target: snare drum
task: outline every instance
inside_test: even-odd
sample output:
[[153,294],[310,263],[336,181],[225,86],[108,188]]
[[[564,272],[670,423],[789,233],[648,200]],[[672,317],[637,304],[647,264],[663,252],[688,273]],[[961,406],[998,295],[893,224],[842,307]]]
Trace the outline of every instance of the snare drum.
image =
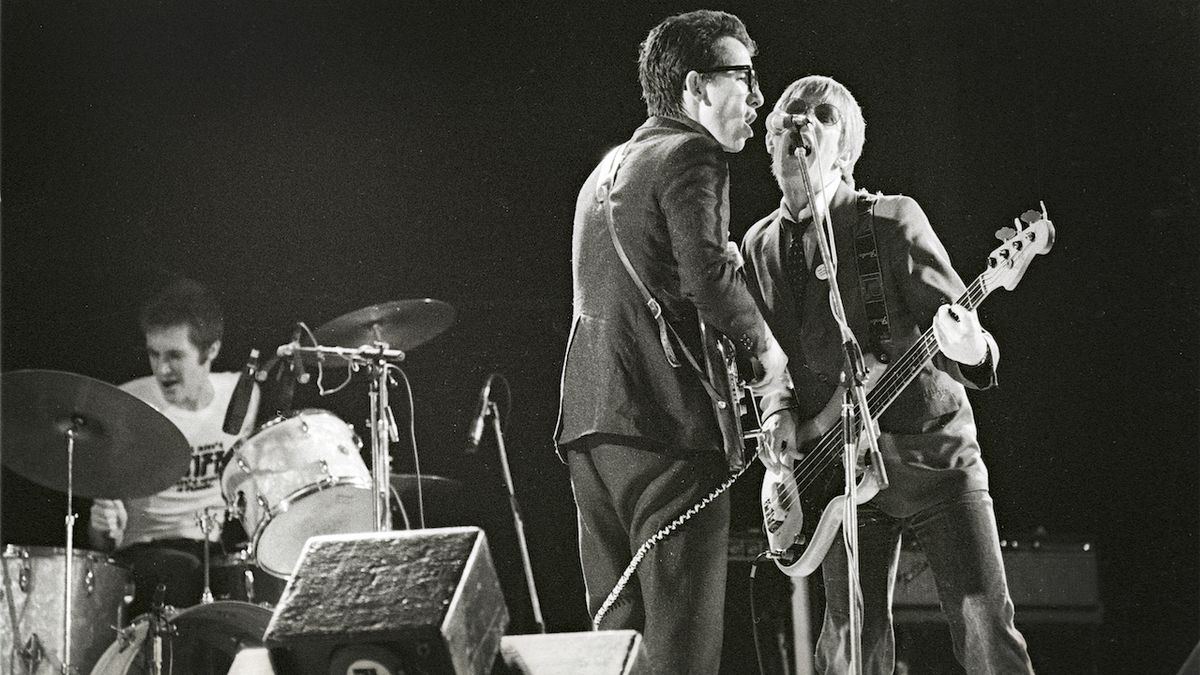
[[[225,601],[194,606],[167,616],[169,627],[162,632],[162,673],[226,673],[241,648],[260,646],[272,613],[269,609],[243,602]],[[141,615],[135,622],[124,629],[102,654],[91,673],[95,675],[138,675],[152,673],[153,651],[149,635],[149,615]]]
[[230,448],[222,475],[222,491],[231,510],[241,521],[251,540],[251,552],[256,562],[268,573],[281,577],[290,575],[306,540],[311,536],[373,531],[373,494],[370,475],[360,455],[361,443],[351,427],[335,415],[323,410],[307,409],[272,419]]
[[[54,547],[29,547],[8,545],[3,552],[2,583],[0,590],[0,671],[18,673],[60,673],[64,646],[64,592],[66,549]],[[119,609],[133,593],[130,571],[98,552],[73,549],[71,597],[72,609],[71,638],[71,666],[79,672],[88,672],[112,639]]]

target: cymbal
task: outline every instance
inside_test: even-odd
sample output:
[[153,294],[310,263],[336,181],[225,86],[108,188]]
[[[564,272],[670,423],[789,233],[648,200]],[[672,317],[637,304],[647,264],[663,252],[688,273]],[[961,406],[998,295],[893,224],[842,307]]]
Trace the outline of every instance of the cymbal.
[[[457,498],[463,489],[463,485],[459,480],[433,475],[420,475],[420,482],[424,499],[448,497]],[[403,499],[411,498],[415,500],[417,496],[418,475],[413,474],[390,474],[390,485]]]
[[66,493],[68,489],[67,430],[74,428],[73,495],[89,497],[124,498],[147,496],[169,487],[187,472],[192,450],[181,431],[153,407],[133,395],[103,381],[63,371],[43,370],[20,370],[0,374],[0,386],[4,399],[0,420],[3,464],[22,476],[40,485]]
[[[464,486],[460,481],[436,475],[421,475],[420,481],[428,526],[443,526],[455,524],[468,524],[469,516],[465,513],[463,498]],[[406,507],[409,518],[415,523],[418,517],[417,494],[418,477],[414,474],[391,474],[390,483]]]
[[387,343],[390,348],[408,351],[430,340],[440,334],[454,322],[456,311],[448,304],[431,298],[393,301],[366,307],[345,314],[319,327],[314,333],[320,345],[355,348],[380,342]]

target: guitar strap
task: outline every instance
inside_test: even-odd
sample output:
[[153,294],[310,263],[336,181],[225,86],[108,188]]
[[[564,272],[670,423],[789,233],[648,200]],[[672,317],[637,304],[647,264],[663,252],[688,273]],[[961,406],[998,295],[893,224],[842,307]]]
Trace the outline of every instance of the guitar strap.
[[681,366],[671,343],[672,336],[688,363],[697,374],[709,397],[717,404],[724,405],[724,401],[709,380],[704,371],[675,330],[664,318],[661,306],[648,289],[634,268],[618,238],[612,213],[611,193],[619,166],[627,148],[628,142],[623,144],[611,153],[610,166],[597,185],[596,194],[597,201],[604,204],[604,217],[616,252],[627,272],[642,296],[658,326],[659,338],[667,360],[673,369]]
[[884,350],[885,345],[890,347],[891,337],[886,298],[874,227],[874,212],[875,200],[861,192],[858,196],[859,213],[867,216],[867,226],[856,235],[854,241],[857,268],[859,273],[860,294],[864,307],[869,329],[868,349],[879,357],[880,361],[886,363],[889,355]]

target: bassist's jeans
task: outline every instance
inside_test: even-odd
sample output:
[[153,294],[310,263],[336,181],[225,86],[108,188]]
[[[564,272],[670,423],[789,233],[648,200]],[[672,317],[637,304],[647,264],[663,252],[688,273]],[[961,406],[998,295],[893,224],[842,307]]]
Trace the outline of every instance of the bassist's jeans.
[[[721,658],[728,546],[729,500],[725,492],[650,549],[599,628],[640,630],[654,673],[716,674]],[[600,443],[585,451],[569,450],[567,458],[578,513],[580,554],[590,614],[593,618],[642,543],[706,496],[727,476],[725,459],[714,452],[712,461],[679,460],[652,451],[610,443]]]
[[[902,519],[890,517],[869,504],[859,507],[859,569],[864,609],[862,637],[863,673],[891,674],[894,670],[895,647],[890,600],[898,563],[901,534],[914,538],[926,555],[948,623],[957,660],[969,674],[1033,672],[1024,640],[1013,624],[1014,608],[1008,592],[991,497],[986,490],[975,490]],[[827,600],[826,613],[816,653],[817,671],[823,673],[848,673],[849,643],[847,569],[845,549],[840,536],[834,543],[822,566]]]

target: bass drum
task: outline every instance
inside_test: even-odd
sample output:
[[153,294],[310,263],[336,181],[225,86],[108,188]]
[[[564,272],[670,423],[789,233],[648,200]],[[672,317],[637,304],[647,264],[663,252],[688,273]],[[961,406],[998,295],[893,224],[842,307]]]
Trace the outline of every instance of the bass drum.
[[[67,557],[65,548],[8,545],[4,548],[0,599],[0,672],[18,674],[61,673],[64,642],[63,631],[65,613],[63,587]],[[71,667],[82,673],[88,671],[112,639],[119,608],[134,594],[129,570],[97,552],[73,549],[71,598],[72,610],[71,637]]]
[[[243,602],[224,601],[194,606],[169,616],[162,638],[162,672],[174,675],[226,675],[238,652],[244,647],[260,647],[272,612],[264,607]],[[143,615],[125,629],[103,654],[92,671],[92,675],[147,675],[153,672],[153,641],[148,639],[150,616]]]

